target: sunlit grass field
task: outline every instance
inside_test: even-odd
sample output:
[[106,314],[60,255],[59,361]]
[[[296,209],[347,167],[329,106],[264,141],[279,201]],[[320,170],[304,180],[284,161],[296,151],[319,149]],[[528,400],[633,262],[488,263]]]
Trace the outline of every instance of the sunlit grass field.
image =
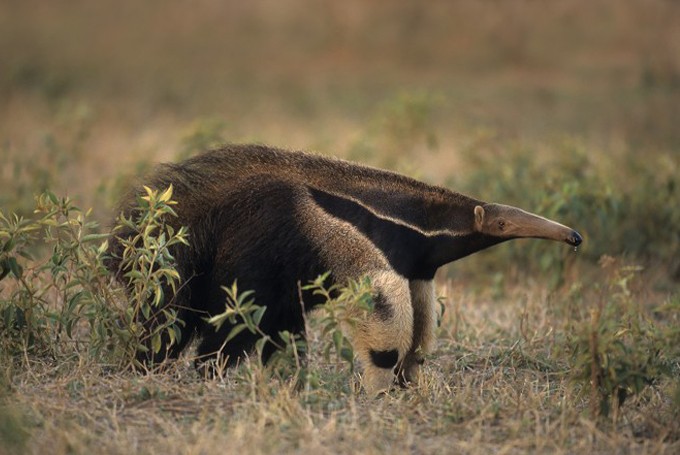
[[[312,317],[309,361],[301,381],[281,376],[253,361],[216,378],[204,379],[192,368],[190,352],[166,373],[136,374],[92,353],[87,326],[74,335],[58,332],[67,296],[81,290],[54,277],[53,246],[40,229],[24,250],[33,260],[15,254],[6,222],[0,223],[0,415],[0,453],[490,453],[677,453],[680,449],[680,105],[680,6],[668,1],[474,2],[255,1],[241,2],[29,1],[0,4],[0,213],[37,220],[36,197],[46,190],[72,199],[98,225],[88,227],[91,234],[107,233],[114,220],[117,197],[157,162],[179,160],[228,142],[255,142],[331,155],[394,170],[489,201],[512,204],[575,227],[586,239],[578,251],[550,242],[523,240],[499,246],[443,268],[436,279],[442,306],[436,351],[427,359],[420,383],[377,398],[366,396],[360,386],[361,366],[323,357],[320,323]],[[42,331],[51,349],[37,350],[29,341],[30,325],[15,333],[5,324],[18,309]],[[102,317],[104,309],[83,305],[81,317]],[[30,288],[45,293],[28,297],[19,276],[32,277]],[[29,305],[45,297],[44,307]]]

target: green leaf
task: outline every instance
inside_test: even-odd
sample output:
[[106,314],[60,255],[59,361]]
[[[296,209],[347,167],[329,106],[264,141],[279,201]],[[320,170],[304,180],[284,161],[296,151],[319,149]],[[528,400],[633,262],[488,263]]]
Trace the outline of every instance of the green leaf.
[[232,328],[224,343],[226,344],[227,343],[248,327],[246,325],[242,323]]
[[58,199],[55,194],[50,191],[46,191],[45,193],[52,203],[56,205],[59,202]]
[[20,250],[16,252],[17,254],[27,260],[31,261],[34,259],[32,255],[28,252],[23,250]]
[[155,307],[159,307],[161,303],[162,303],[164,298],[164,294],[163,290],[161,286],[158,286],[158,287],[155,291],[154,301],[153,304]]
[[12,257],[11,257],[7,259],[7,264],[10,270],[14,275],[17,278],[21,278],[23,274],[23,267],[17,262],[16,258]]
[[351,364],[352,364],[354,359],[354,355],[353,350],[349,347],[343,347],[340,352],[340,354],[341,358]]
[[162,345],[161,340],[161,334],[157,332],[153,334],[152,339],[152,349],[154,353],[159,353],[161,349]]
[[[247,290],[239,294],[239,299],[238,297],[239,302],[242,302],[247,298],[254,294],[254,291],[250,290]],[[248,303],[252,303],[252,299],[251,301]]]
[[148,201],[153,198],[155,198],[155,195],[158,193],[149,187],[145,185],[143,187],[147,194],[146,196],[142,196],[141,199],[147,201]]
[[3,252],[7,252],[11,251],[14,247],[16,243],[16,241],[14,237],[11,237],[4,245],[2,250]]
[[134,270],[134,269],[125,273],[123,277],[128,278],[133,281],[142,280],[145,278],[139,270]]
[[252,318],[254,323],[259,326],[259,325],[264,314],[267,308],[266,306],[261,306],[253,313],[253,317]]
[[158,226],[153,224],[149,224],[151,225],[147,225],[143,233],[144,237],[150,237],[152,233]]
[[333,332],[333,340],[335,348],[338,353],[341,351],[343,343],[344,336],[340,330],[337,330]]
[[72,338],[72,329],[74,325],[75,321],[75,319],[70,319],[66,324],[66,332],[68,337],[71,338]]
[[173,192],[173,185],[171,184],[159,197],[159,201],[163,202],[167,202],[171,199]]
[[8,275],[10,271],[8,266],[7,266],[2,262],[0,262],[0,281],[6,277]]
[[255,345],[255,349],[258,354],[260,354],[263,352],[264,346],[268,340],[268,338],[267,337],[263,337],[259,339],[258,339]]
[[87,234],[82,237],[81,240],[82,243],[103,239],[107,239],[109,236],[109,234]]
[[232,308],[226,308],[224,313],[219,314],[208,319],[207,322],[215,327],[218,331],[227,319],[233,317],[236,313]]
[[172,328],[174,327],[170,327],[167,331],[169,338],[169,345],[171,346],[175,344],[176,340],[176,331]]
[[172,268],[165,268],[167,269],[163,269],[163,273],[169,278],[173,280],[180,280],[180,276],[176,269]]
[[323,320],[323,329],[322,333],[323,337],[325,337],[332,331],[337,327],[337,323],[331,318],[328,318]]

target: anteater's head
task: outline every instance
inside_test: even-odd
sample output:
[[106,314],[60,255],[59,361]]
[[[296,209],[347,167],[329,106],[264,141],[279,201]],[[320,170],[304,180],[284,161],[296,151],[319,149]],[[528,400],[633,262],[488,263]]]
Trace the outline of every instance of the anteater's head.
[[575,247],[581,244],[582,238],[580,234],[573,229],[551,220],[527,212],[515,207],[499,204],[488,203],[483,205],[477,205],[474,210],[475,218],[475,230],[483,234],[502,239],[527,238],[538,238],[563,241]]

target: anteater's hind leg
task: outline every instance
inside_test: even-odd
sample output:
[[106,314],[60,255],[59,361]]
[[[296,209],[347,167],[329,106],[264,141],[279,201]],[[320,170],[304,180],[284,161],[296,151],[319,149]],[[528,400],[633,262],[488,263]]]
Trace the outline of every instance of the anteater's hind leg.
[[436,308],[436,298],[434,282],[430,280],[411,280],[409,284],[414,316],[413,331],[413,341],[405,357],[398,367],[397,374],[400,384],[404,386],[418,381],[420,365],[424,362],[424,356],[432,351],[435,342]]

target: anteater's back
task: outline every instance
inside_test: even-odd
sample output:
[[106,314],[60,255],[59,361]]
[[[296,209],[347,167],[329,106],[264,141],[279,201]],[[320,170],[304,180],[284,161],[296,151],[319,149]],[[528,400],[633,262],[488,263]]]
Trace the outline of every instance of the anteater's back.
[[[448,221],[445,210],[431,211],[442,214],[441,220],[424,218],[423,208],[435,205],[445,206],[453,201],[464,202],[473,206],[478,202],[444,188],[426,184],[402,175],[345,161],[302,152],[295,152],[259,145],[228,145],[223,148],[201,154],[179,163],[161,164],[135,188],[122,199],[119,211],[129,216],[136,205],[136,197],[144,192],[142,184],[158,190],[173,186],[173,199],[178,203],[175,208],[178,218],[166,220],[176,227],[197,225],[214,207],[222,205],[231,198],[244,196],[238,191],[249,182],[256,180],[278,181],[306,189],[316,189],[350,199],[370,209],[374,214],[423,228],[435,230]],[[115,238],[111,241],[111,252],[116,256],[121,255],[120,246]],[[209,244],[209,239],[194,239],[192,247],[199,248],[198,242]],[[119,237],[129,236],[134,233],[121,231]],[[119,267],[115,258],[111,263],[111,269]],[[252,198],[257,198],[258,194],[252,194]]]

